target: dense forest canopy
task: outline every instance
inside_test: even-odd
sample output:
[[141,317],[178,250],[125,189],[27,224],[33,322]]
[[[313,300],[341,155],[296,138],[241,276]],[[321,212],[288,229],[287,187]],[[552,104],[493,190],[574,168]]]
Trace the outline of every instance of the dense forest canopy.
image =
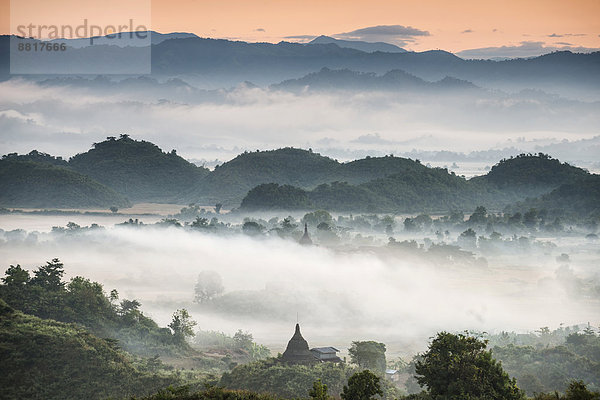
[[[420,161],[393,156],[373,157],[342,163],[309,150],[288,148],[266,151],[245,152],[211,171],[187,162],[173,151],[166,153],[152,143],[135,140],[124,134],[95,144],[88,152],[76,155],[67,161],[34,150],[25,156],[12,153],[3,157],[0,184],[12,190],[13,196],[0,198],[0,206],[13,206],[63,207],[68,206],[93,207],[123,207],[131,202],[168,202],[216,204],[230,208],[239,206],[243,209],[266,210],[326,209],[331,211],[380,212],[444,212],[456,209],[473,209],[482,203],[489,209],[500,210],[517,202],[547,194],[563,185],[571,184],[546,200],[530,201],[531,207],[544,203],[544,208],[559,208],[553,203],[574,204],[564,196],[570,196],[588,214],[593,213],[592,203],[597,199],[596,192],[577,188],[594,186],[595,182],[587,171],[556,160],[546,154],[525,154],[502,160],[486,174],[468,180],[443,168],[433,168],[423,165]],[[71,194],[63,199],[58,198],[60,193]],[[18,198],[32,198],[27,201]]]

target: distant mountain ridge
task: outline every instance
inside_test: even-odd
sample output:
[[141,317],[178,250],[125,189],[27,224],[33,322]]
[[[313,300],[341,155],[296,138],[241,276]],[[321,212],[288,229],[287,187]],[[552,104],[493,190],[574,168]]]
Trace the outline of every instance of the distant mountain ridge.
[[197,38],[198,36],[192,33],[180,32],[176,32],[164,34],[154,31],[137,31],[133,32],[123,32],[110,35],[98,36],[87,38],[62,38],[50,40],[49,43],[64,43],[73,48],[80,48],[87,47],[91,45],[112,45],[121,47],[134,46],[132,47],[145,46],[149,44],[156,45],[166,40],[188,38],[192,37]]
[[328,68],[322,68],[319,72],[311,73],[301,78],[288,80],[270,86],[270,88],[283,90],[298,91],[307,89],[323,91],[340,90],[377,90],[384,91],[413,90],[429,92],[440,90],[456,89],[478,89],[478,87],[470,82],[450,77],[434,82],[429,82],[401,70],[393,70],[381,75],[352,71],[347,69],[339,70],[332,70]]
[[397,53],[402,53],[407,52],[406,50],[390,43],[380,42],[370,42],[354,40],[343,40],[323,35],[321,35],[307,43],[307,45],[322,44],[334,44],[342,48],[350,48],[370,53],[378,51],[382,52]]
[[[577,90],[597,96],[600,92],[600,52],[585,54],[576,54],[566,51],[553,53],[538,57],[495,62],[487,60],[465,60],[442,50],[396,53],[376,51],[371,53],[351,48],[345,48],[330,44],[305,44],[282,42],[276,44],[235,41],[194,37],[182,37],[162,41],[152,46],[151,63],[152,75],[163,78],[176,77],[186,77],[190,83],[215,88],[228,87],[246,81],[261,85],[267,85],[302,76],[326,67],[333,70],[346,69],[359,72],[370,72],[381,74],[398,69],[428,81],[438,81],[448,76],[467,81],[484,88],[509,88],[513,90],[532,88],[559,94],[567,90]],[[140,50],[115,46],[97,46],[90,48],[73,49],[60,55],[60,62],[79,67],[73,70],[94,70],[96,55],[106,61],[105,69],[110,70],[112,60],[116,60]],[[10,78],[9,46],[10,36],[0,36],[0,79]],[[117,63],[114,69],[125,71],[124,67]]]

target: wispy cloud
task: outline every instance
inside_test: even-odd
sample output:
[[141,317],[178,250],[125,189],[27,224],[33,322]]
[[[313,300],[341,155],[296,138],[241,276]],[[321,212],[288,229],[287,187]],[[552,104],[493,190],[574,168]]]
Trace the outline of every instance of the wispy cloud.
[[307,42],[312,40],[316,38],[318,36],[314,35],[292,35],[288,36],[285,36],[284,39],[288,39],[303,42]]
[[469,33],[473,33],[473,30],[469,29],[467,29],[461,32],[462,34]]
[[559,42],[553,45],[540,41],[524,41],[517,45],[512,45],[496,47],[488,47],[465,50],[455,54],[460,57],[468,59],[483,59],[506,58],[525,58],[538,56],[556,51],[570,51],[580,53],[587,53],[599,51],[599,48],[591,48],[575,46],[565,42]]
[[340,33],[332,36],[339,39],[356,40],[362,40],[372,42],[378,41],[389,42],[402,46],[415,41],[417,37],[430,36],[429,32],[409,26],[397,25],[379,25],[377,26],[367,27],[348,32]]
[[586,34],[580,33],[569,33],[561,34],[553,33],[549,35],[546,36],[552,38],[571,37],[579,37],[586,36]]
[[373,134],[368,134],[359,136],[357,139],[352,140],[352,142],[356,143],[369,144],[391,144],[395,142],[391,141],[385,139],[381,137],[379,133],[371,133]]

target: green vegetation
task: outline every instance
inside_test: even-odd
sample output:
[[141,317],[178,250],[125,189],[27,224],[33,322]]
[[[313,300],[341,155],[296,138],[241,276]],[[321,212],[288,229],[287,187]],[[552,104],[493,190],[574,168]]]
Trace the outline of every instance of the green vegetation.
[[263,360],[271,356],[271,352],[266,346],[255,343],[251,333],[238,330],[233,336],[229,336],[221,332],[209,331],[203,331],[201,330],[196,333],[193,342],[194,347],[204,351],[221,354],[225,357],[221,360],[228,363],[227,367],[231,367],[241,363]]
[[110,187],[134,201],[171,202],[179,195],[197,185],[200,180],[208,174],[208,170],[190,163],[176,154],[175,150],[168,153],[163,152],[159,147],[149,142],[133,140],[127,135],[123,134],[119,138],[111,137],[101,143],[95,143],[92,149],[85,153],[76,155],[69,160],[69,166],[80,173],[85,174]]
[[106,208],[111,206],[126,207],[130,206],[129,201],[123,196],[106,186],[87,176],[61,166],[52,165],[52,163],[44,163],[28,161],[13,161],[14,157],[5,157],[0,162],[0,205],[6,207],[28,207],[37,208],[46,207],[79,208],[89,208],[93,207]]
[[381,388],[380,383],[381,378],[368,370],[364,370],[353,375],[348,379],[348,384],[345,385],[340,396],[344,400],[373,400],[375,395],[383,396],[384,394]]
[[249,210],[298,210],[325,209],[330,211],[371,212],[445,212],[458,209],[472,209],[482,204],[491,209],[500,209],[533,196],[546,196],[512,206],[516,210],[524,207],[545,209],[554,214],[585,216],[598,216],[598,179],[584,170],[561,162],[545,154],[525,154],[502,160],[486,175],[468,180],[444,169],[424,166],[419,161],[392,156],[373,157],[342,163],[309,150],[286,148],[268,151],[246,152],[210,171],[187,162],[173,151],[166,153],[152,143],[133,140],[127,134],[95,144],[92,150],[72,157],[68,162],[37,151],[24,155],[11,154],[4,156],[0,168],[0,188],[4,188],[0,203],[6,206],[75,206],[122,207],[128,203],[122,196],[134,201],[191,203],[189,210],[183,210],[180,217],[189,220],[199,215],[200,209],[193,210],[194,204],[214,204],[217,215],[224,205]]
[[[552,198],[540,203],[554,210],[566,205],[574,209],[573,204],[583,205],[586,213],[599,213],[594,205],[598,202],[597,179],[583,170],[560,162],[544,154],[532,155],[522,155],[515,158],[503,160],[486,175],[468,180],[440,168],[429,168],[415,161],[390,156],[364,159],[337,165],[328,177],[336,180],[331,183],[322,183],[308,191],[286,185],[283,191],[276,185],[261,185],[251,190],[242,202],[242,209],[305,209],[318,208],[336,211],[402,212],[437,212],[458,209],[472,209],[481,204],[498,209],[529,196],[542,194],[564,185],[562,189],[556,189],[562,197],[559,204],[552,204]],[[574,183],[566,184],[574,179],[580,179]],[[568,200],[578,199],[576,203]]]
[[270,393],[287,398],[294,398],[305,397],[315,381],[321,379],[322,383],[326,384],[330,392],[335,395],[339,395],[343,389],[345,383],[354,371],[351,367],[342,364],[324,363],[313,366],[299,365],[288,365],[276,359],[269,359],[245,365],[238,365],[229,373],[224,374],[219,385],[232,389],[243,389],[263,393]]
[[471,336],[460,334],[456,335],[444,332],[440,332],[431,342],[429,348],[415,364],[416,378],[420,385],[426,387],[433,399],[493,399],[512,400],[525,399],[524,395],[517,386],[515,379],[511,379],[498,362],[492,358],[492,352],[486,349],[487,341]]
[[540,153],[536,155],[530,154],[523,154],[507,159],[502,160],[491,169],[489,173],[481,177],[474,178],[474,180],[481,180],[503,189],[511,190],[524,191],[526,196],[536,196],[549,191],[563,184],[572,182],[589,174],[584,170],[552,158],[546,154]]
[[114,340],[98,338],[86,330],[74,324],[68,324],[27,315],[13,309],[0,298],[0,384],[3,399],[43,398],[48,399],[102,399],[108,397],[123,397],[135,394],[147,394],[167,385],[181,383],[175,375],[141,372],[135,367],[130,357],[121,351]]
[[249,191],[242,201],[240,208],[246,210],[278,210],[276,209],[293,210],[300,209],[300,211],[314,207],[308,198],[306,191],[289,185],[281,185],[273,183],[259,185]]
[[564,392],[568,387],[570,381],[577,380],[583,380],[594,390],[600,390],[600,337],[588,329],[581,333],[572,333],[555,345],[541,345],[549,340],[550,331],[541,331],[536,345],[521,345],[509,344],[493,347],[493,353],[496,358],[502,361],[504,367],[511,375],[516,377],[519,386],[529,394],[551,391]]
[[309,188],[323,182],[328,182],[340,165],[337,161],[306,150],[290,148],[283,148],[278,150],[266,151],[246,152],[227,162],[217,167],[197,186],[181,199],[187,203],[192,202],[204,204],[213,204],[218,201],[228,206],[238,206],[250,189],[262,184],[273,183],[291,185],[301,188]]
[[11,153],[3,156],[1,160],[10,161],[17,161],[32,162],[57,166],[68,167],[68,162],[60,157],[55,157],[48,154],[40,152],[36,150],[32,150],[31,152],[25,155],[20,155],[16,153]]
[[[209,385],[204,391],[192,392],[188,386],[175,387],[171,386],[165,389],[160,390],[157,394],[139,398],[139,400],[279,400],[280,398],[269,394],[265,394],[242,390],[231,390]],[[133,400],[137,399],[135,396]]]
[[549,193],[533,199],[528,199],[522,202],[519,202],[507,208],[507,211],[517,212],[531,209],[546,210],[550,215],[580,220],[596,221],[600,221],[600,176],[596,175],[588,175],[577,179],[568,183],[564,183]]
[[385,344],[372,341],[354,341],[348,351],[351,358],[351,362],[357,365],[361,368],[379,372],[381,374],[385,373],[386,365],[386,361],[385,354],[386,348]]
[[116,290],[111,291],[109,295],[105,294],[102,285],[81,277],[74,277],[68,283],[61,280],[64,273],[63,265],[57,258],[34,271],[32,276],[18,265],[9,267],[0,287],[0,297],[12,307],[25,313],[46,319],[51,319],[68,323],[77,323],[85,327],[97,336],[115,338],[126,351],[143,356],[182,354],[194,353],[184,338],[190,334],[189,326],[191,322],[189,316],[182,314],[184,310],[180,310],[173,322],[175,328],[172,333],[168,328],[160,328],[154,321],[143,314],[139,309],[141,305],[137,300],[124,299],[117,305],[118,295]]

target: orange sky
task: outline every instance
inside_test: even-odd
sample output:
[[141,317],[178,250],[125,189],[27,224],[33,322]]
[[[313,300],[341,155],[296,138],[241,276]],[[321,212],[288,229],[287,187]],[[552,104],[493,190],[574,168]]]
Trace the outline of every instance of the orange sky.
[[[404,1],[376,0],[372,1],[334,0],[151,0],[151,29],[161,32],[186,31],[205,37],[240,39],[240,40],[278,42],[288,36],[313,35],[332,35],[379,25],[400,25],[428,32],[429,36],[417,36],[404,43],[397,37],[382,39],[399,44],[408,49],[419,51],[439,48],[454,52],[472,48],[520,44],[524,41],[540,41],[552,46],[561,43],[600,49],[600,0],[508,0],[500,1],[470,0],[412,0]],[[148,4],[150,0],[90,1],[72,0],[13,0],[21,14],[32,21],[42,20],[46,23],[61,24],[76,24],[86,17],[101,24],[115,24],[137,12],[124,9],[123,4]],[[0,0],[0,11],[3,19],[0,23],[2,33],[10,32],[9,7],[10,0]]]

